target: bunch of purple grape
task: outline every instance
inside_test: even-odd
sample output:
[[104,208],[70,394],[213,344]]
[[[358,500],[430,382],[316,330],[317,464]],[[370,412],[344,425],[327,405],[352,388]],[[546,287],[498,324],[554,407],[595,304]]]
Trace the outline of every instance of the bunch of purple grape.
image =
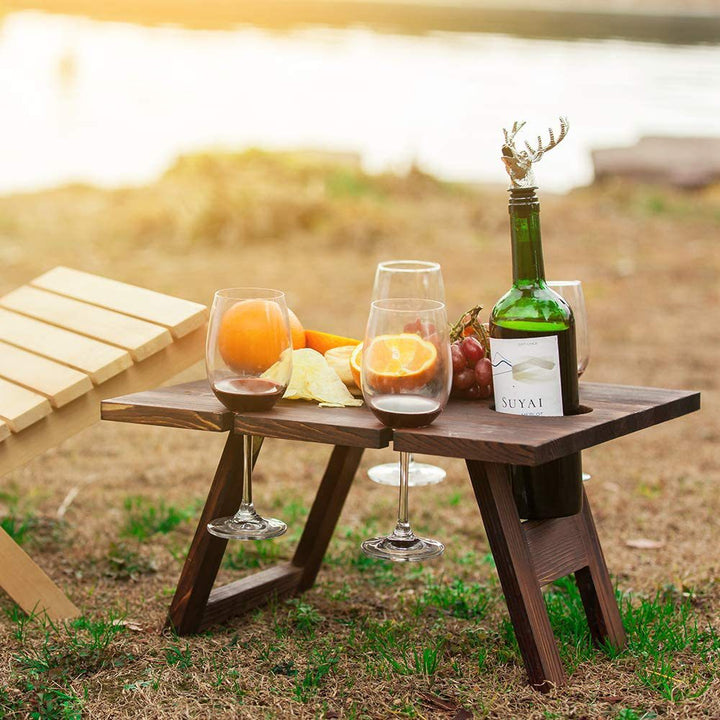
[[471,335],[454,341],[451,345],[451,354],[453,370],[452,391],[452,396],[468,399],[485,399],[492,396],[492,366],[483,346],[478,338]]

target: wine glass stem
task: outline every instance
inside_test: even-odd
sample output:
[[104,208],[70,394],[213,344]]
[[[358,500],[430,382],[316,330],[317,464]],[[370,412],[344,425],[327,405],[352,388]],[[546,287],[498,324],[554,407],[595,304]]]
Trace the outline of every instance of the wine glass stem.
[[400,480],[399,489],[398,518],[396,527],[393,533],[395,537],[409,538],[413,536],[413,532],[410,526],[409,519],[409,510],[408,499],[409,491],[408,486],[409,464],[410,457],[408,452],[400,452]]
[[252,499],[252,472],[253,436],[249,434],[243,434],[243,467],[242,490],[242,499],[240,507],[235,517],[254,515],[255,511]]

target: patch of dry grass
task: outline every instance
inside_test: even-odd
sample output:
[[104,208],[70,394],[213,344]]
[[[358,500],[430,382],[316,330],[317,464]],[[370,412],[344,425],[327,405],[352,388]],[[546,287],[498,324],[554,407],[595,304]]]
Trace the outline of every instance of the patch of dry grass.
[[[456,460],[436,459],[448,472],[446,483],[411,493],[413,523],[447,543],[446,557],[418,569],[370,563],[358,554],[360,539],[392,526],[395,493],[365,480],[367,466],[392,458],[391,451],[367,452],[315,588],[293,603],[276,604],[195,638],[177,638],[161,631],[166,609],[225,438],[211,433],[100,423],[1,480],[0,515],[23,527],[25,545],[86,613],[85,625],[55,631],[22,621],[7,598],[0,599],[0,706],[9,716],[82,717],[462,717],[461,707],[481,718],[688,718],[720,716],[717,650],[707,627],[718,629],[720,422],[717,370],[720,314],[719,189],[688,195],[654,188],[615,185],[542,198],[546,268],[554,278],[581,277],[586,289],[593,338],[589,381],[702,389],[702,412],[585,452],[585,466],[593,477],[588,488],[610,570],[633,602],[626,609],[656,608],[632,633],[636,645],[618,659],[589,648],[573,599],[563,585],[550,598],[571,680],[567,688],[543,697],[527,688],[464,467]],[[283,287],[305,326],[356,336],[362,334],[375,264],[382,259],[413,256],[442,262],[451,316],[478,302],[490,305],[509,285],[510,264],[505,195],[502,189],[450,187],[416,171],[407,177],[368,177],[352,164],[257,153],[184,158],[153,186],[109,191],[76,187],[0,199],[0,292],[7,291],[59,263],[208,303],[217,287],[248,284]],[[329,448],[268,439],[258,462],[256,496],[259,506],[290,523],[288,537],[275,541],[230,549],[219,579],[224,582],[291,554]],[[664,542],[662,549],[638,550],[625,542],[638,536]],[[60,523],[55,514],[72,487],[80,490]],[[640,628],[668,631],[643,641]]]

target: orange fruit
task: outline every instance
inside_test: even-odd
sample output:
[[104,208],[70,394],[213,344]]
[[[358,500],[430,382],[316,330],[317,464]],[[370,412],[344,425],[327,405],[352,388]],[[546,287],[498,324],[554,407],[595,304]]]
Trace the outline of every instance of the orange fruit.
[[341,346],[331,349],[326,352],[324,356],[328,364],[335,371],[346,386],[350,386],[355,384],[350,365],[350,358],[352,354],[357,346]]
[[362,361],[365,365],[367,382],[378,392],[389,393],[419,389],[431,379],[436,367],[438,355],[437,349],[434,344],[413,333],[404,333],[396,335],[377,335],[363,353]]
[[310,330],[305,330],[305,346],[315,350],[324,355],[330,349],[337,347],[360,344],[359,340],[318,331]]
[[356,386],[361,389],[361,371],[363,347],[363,343],[359,343],[354,349],[350,357],[350,368],[353,379]]
[[282,352],[288,348],[288,340],[281,310],[277,303],[261,299],[251,299],[237,302],[224,313],[218,331],[218,349],[224,361],[235,371],[241,373],[260,373],[265,371],[279,359]]
[[296,315],[292,310],[288,309],[288,313],[289,317],[292,336],[292,341],[293,349],[301,349],[306,347],[305,331],[301,323]]

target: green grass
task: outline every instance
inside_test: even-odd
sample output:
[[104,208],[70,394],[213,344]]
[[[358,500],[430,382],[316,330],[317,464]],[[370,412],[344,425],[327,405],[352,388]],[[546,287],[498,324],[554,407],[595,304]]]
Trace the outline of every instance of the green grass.
[[[173,636],[147,657],[146,666],[134,676],[123,675],[124,690],[156,691],[162,681],[162,667],[170,667],[188,678],[188,692],[203,674],[223,696],[241,704],[250,692],[239,662],[252,662],[276,693],[286,694],[290,700],[317,708],[324,702],[326,687],[342,666],[343,682],[388,683],[404,677],[433,693],[436,682],[453,683],[457,703],[471,701],[473,674],[497,673],[502,667],[522,665],[512,626],[501,605],[498,585],[471,583],[460,577],[437,578],[429,570],[402,575],[403,592],[391,590],[394,596],[385,609],[357,607],[339,616],[321,593],[317,602],[309,596],[273,603],[256,613],[251,621],[256,629],[250,636],[242,631],[222,639],[212,651]],[[592,646],[579,593],[570,578],[551,585],[544,597],[565,665],[571,674],[582,664],[595,664],[594,672],[600,672],[603,664],[611,661],[626,669],[628,686],[632,691],[650,690],[651,696],[677,704],[704,694],[719,671],[720,643],[717,632],[698,618],[693,594],[669,588],[650,597],[617,593],[628,638],[628,647],[620,651]],[[14,606],[5,612],[12,625],[12,682],[0,691],[0,714],[54,719],[82,717],[85,700],[76,681],[111,667],[130,666],[135,658],[117,642],[124,629],[115,617],[81,619],[57,626],[26,616]],[[409,698],[399,696],[392,703],[392,713],[405,717],[422,716],[426,709]],[[625,720],[651,720],[654,711],[628,705],[605,716]],[[256,630],[276,628],[274,636]],[[549,708],[545,717],[562,717]]]
[[444,636],[436,636],[426,633],[418,634],[417,629],[407,622],[381,621],[368,620],[362,629],[366,649],[375,660],[375,666],[382,676],[386,670],[399,675],[413,675],[427,677],[434,675],[440,665],[446,640]]
[[306,703],[316,694],[326,676],[332,672],[339,661],[338,650],[321,647],[310,651],[307,667],[302,673],[298,673],[293,688],[293,695],[298,702]]
[[114,580],[123,581],[129,580],[136,581],[142,576],[152,574],[157,571],[157,565],[153,559],[146,557],[141,553],[139,548],[132,547],[127,542],[110,542],[106,556],[107,567],[104,574]]
[[36,524],[35,518],[31,513],[23,516],[9,515],[0,518],[0,527],[19,545],[23,545],[26,541],[30,532]]
[[253,542],[229,544],[224,556],[222,566],[230,570],[245,570],[254,569],[275,562],[281,556],[282,545],[276,542],[260,541],[251,541]]
[[199,504],[195,503],[185,508],[178,508],[172,505],[167,505],[161,500],[156,506],[149,499],[139,496],[126,498],[124,502],[125,522],[121,530],[121,535],[125,537],[132,537],[143,543],[156,534],[168,534],[197,514]]
[[422,593],[416,602],[415,613],[420,614],[431,608],[436,608],[442,612],[457,618],[470,619],[481,619],[485,616],[492,602],[493,596],[497,594],[497,589],[475,583],[467,584],[459,577],[448,583],[438,583],[432,580],[428,581]]
[[626,652],[638,661],[636,674],[640,681],[665,699],[674,702],[703,695],[720,670],[720,636],[713,626],[700,624],[692,605],[692,596],[688,597],[672,588],[668,588],[652,597],[633,602],[631,595],[620,598],[624,625],[628,634],[628,648]]
[[131,655],[116,654],[112,646],[116,637],[126,631],[119,617],[111,615],[106,618],[90,618],[85,616],[60,624],[25,615],[14,608],[6,613],[15,626],[14,636],[19,646],[12,655],[11,685],[0,691],[0,717],[28,717],[40,720],[68,720],[82,717],[84,698],[77,695],[70,686],[73,680],[90,676],[107,667],[116,667],[133,659]]
[[344,168],[337,168],[328,173],[325,178],[325,187],[327,195],[332,199],[367,197],[377,200],[383,200],[387,195],[378,185],[374,178],[354,169]]
[[187,641],[184,646],[176,645],[171,645],[164,650],[165,659],[168,665],[173,665],[183,669],[187,669],[193,666],[193,659],[191,650]]
[[0,526],[17,544],[21,545],[25,543],[29,536],[31,531],[37,524],[35,513],[26,509],[21,509],[20,497],[17,492],[4,491],[0,491],[0,502],[6,506],[8,513],[0,518]]
[[671,587],[653,596],[646,597],[616,592],[628,641],[627,647],[619,652],[611,647],[595,648],[592,643],[579,593],[575,584],[569,577],[556,582],[545,595],[546,604],[553,629],[560,639],[559,646],[562,660],[571,672],[582,663],[593,661],[602,653],[610,657],[631,660],[636,678],[664,699],[673,702],[701,696],[706,692],[720,669],[720,635],[711,625],[700,622],[692,603],[692,594],[681,593]]
[[310,637],[314,636],[316,629],[322,624],[325,619],[323,615],[312,605],[306,602],[301,598],[293,598],[286,602],[290,609],[288,616],[289,625],[296,631],[305,636]]
[[615,720],[652,720],[658,716],[654,711],[639,711],[629,708],[622,708],[615,716]]

